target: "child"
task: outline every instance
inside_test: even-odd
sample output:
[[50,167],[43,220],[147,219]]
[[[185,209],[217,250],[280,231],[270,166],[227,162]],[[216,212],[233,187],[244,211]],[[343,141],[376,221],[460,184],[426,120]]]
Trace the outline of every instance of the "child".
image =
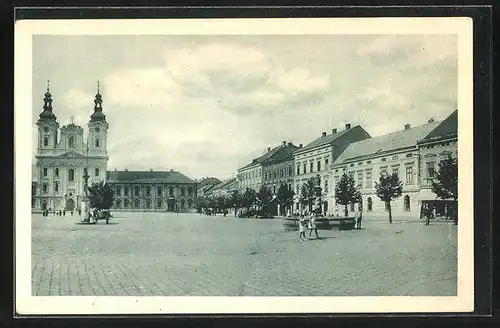
[[305,226],[304,228],[305,223],[304,216],[301,216],[299,222],[299,240],[301,240],[302,241],[307,239],[305,233]]

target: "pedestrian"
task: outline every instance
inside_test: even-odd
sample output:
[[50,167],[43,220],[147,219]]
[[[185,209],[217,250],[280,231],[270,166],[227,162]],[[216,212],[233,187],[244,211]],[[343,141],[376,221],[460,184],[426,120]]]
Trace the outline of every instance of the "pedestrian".
[[73,216],[73,210],[71,210],[70,214],[71,212],[71,216]]
[[301,215],[299,221],[299,240],[302,241],[308,240],[307,239],[305,233],[305,220],[303,215]]
[[361,229],[361,225],[362,215],[360,210],[359,209],[356,213],[356,229]]
[[65,216],[66,212],[67,211],[63,210],[63,216]]
[[314,230],[317,239],[319,239],[319,236],[317,230],[316,223],[316,219],[315,214],[311,213],[309,220],[309,238],[311,238],[312,233]]

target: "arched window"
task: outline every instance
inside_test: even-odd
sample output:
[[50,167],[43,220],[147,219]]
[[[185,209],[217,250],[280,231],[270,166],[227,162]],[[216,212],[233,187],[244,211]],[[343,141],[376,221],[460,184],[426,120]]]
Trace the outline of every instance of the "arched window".
[[115,208],[118,209],[122,208],[121,207],[121,200],[116,200],[116,204]]
[[367,211],[372,211],[372,198],[370,197],[368,197],[367,202]]
[[95,147],[98,148],[100,147],[100,142],[99,138],[96,138],[95,141]]
[[190,198],[188,201],[188,208],[192,208],[192,201]]
[[134,203],[134,208],[140,208],[140,201],[139,200],[135,200]]
[[43,140],[43,144],[45,148],[46,147],[49,146],[49,140],[48,136],[45,136]]
[[185,207],[185,202],[182,198],[181,203],[181,209],[184,209]]
[[69,169],[68,172],[68,181],[74,181],[74,169]]
[[124,208],[128,208],[129,206],[129,201],[130,200],[126,199],[124,201]]
[[407,194],[404,198],[404,207],[405,211],[410,211],[410,198]]
[[70,136],[69,138],[68,136],[68,147],[70,148],[74,148],[75,146],[75,141],[74,136]]
[[55,182],[54,185],[54,191],[57,192],[59,191],[59,186],[58,182]]
[[55,176],[58,177],[59,177],[59,169],[57,168],[55,168]]

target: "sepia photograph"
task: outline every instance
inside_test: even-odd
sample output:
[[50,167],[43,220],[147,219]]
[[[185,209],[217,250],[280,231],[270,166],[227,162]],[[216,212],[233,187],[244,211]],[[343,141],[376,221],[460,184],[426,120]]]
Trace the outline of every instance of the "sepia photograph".
[[472,22],[465,18],[333,19],[142,20],[96,21],[21,20],[16,23],[16,181],[24,186],[16,186],[16,291],[19,313],[114,313],[365,312],[473,311],[473,282],[472,123]]

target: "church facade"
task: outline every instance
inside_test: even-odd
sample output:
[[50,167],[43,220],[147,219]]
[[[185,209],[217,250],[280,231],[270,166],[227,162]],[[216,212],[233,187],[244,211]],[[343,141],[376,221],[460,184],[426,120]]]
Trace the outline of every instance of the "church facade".
[[37,180],[34,192],[33,206],[35,211],[47,210],[56,211],[62,210],[71,211],[79,209],[84,195],[84,174],[88,175],[88,185],[102,181],[106,181],[108,157],[107,150],[107,137],[109,125],[103,112],[102,105],[102,97],[98,88],[94,103],[94,110],[89,119],[88,126],[87,140],[84,140],[84,129],[73,122],[60,127],[52,105],[52,96],[48,87],[44,100],[43,110],[37,122],[38,136],[35,170],[34,174]]

